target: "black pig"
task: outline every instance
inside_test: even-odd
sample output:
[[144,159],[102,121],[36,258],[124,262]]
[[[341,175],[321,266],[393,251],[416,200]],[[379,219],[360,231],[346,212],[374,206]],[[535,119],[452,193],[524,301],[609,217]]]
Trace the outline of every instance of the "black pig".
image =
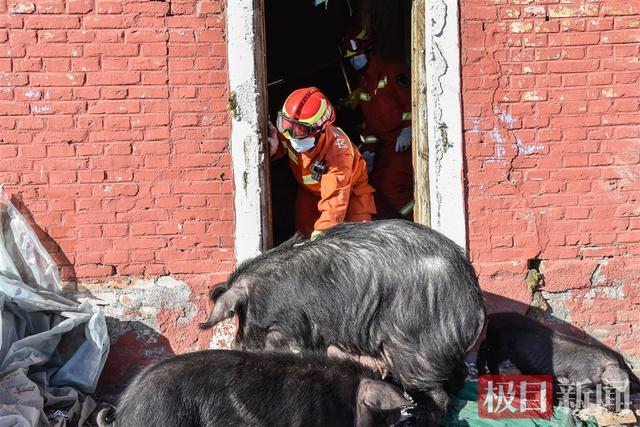
[[329,426],[362,427],[369,426],[390,424],[398,419],[400,409],[410,404],[397,387],[375,379],[371,371],[353,362],[331,360],[324,356],[308,356],[303,358],[283,353],[251,353],[228,350],[210,350],[185,354],[163,361],[142,371],[127,388],[120,399],[116,410],[104,409],[98,414],[97,420],[100,427],[114,426],[127,427],[153,427],[284,426]]
[[463,385],[466,374],[464,356],[478,338],[483,327],[485,315],[483,301],[474,270],[461,248],[441,234],[427,227],[404,220],[383,220],[364,223],[344,223],[331,228],[320,238],[310,242],[297,237],[238,266],[226,283],[213,289],[210,297],[216,302],[207,322],[200,326],[207,328],[238,313],[239,325],[234,346],[248,350],[275,349],[297,352],[307,349],[326,351],[331,345],[348,354],[368,356],[370,360],[379,361],[424,409],[423,422],[435,425],[447,408],[448,398],[445,390],[454,391]]
[[635,376],[618,353],[602,345],[591,345],[569,336],[557,332],[543,324],[517,313],[506,312],[488,315],[486,336],[479,350],[477,364],[479,375],[488,371],[493,374],[499,374],[499,364],[509,359],[522,374],[540,374],[551,375],[557,383],[586,386],[605,385],[624,391],[626,385],[630,382],[633,390],[639,385]]

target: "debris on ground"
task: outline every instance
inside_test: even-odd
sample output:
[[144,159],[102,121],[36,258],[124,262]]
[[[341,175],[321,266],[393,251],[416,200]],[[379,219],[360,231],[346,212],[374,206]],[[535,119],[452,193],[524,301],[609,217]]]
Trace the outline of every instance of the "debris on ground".
[[23,427],[40,426],[84,426],[97,404],[90,396],[94,392],[109,351],[109,340],[104,315],[96,306],[88,302],[80,304],[62,297],[62,288],[57,266],[42,245],[29,225],[11,202],[0,185],[0,418],[0,424]]
[[603,427],[623,425],[629,424],[636,425],[637,420],[632,410],[630,409],[624,409],[617,413],[612,412],[601,406],[591,404],[587,407],[582,409],[577,413],[577,417],[582,420],[587,420],[592,417],[596,419],[598,426]]

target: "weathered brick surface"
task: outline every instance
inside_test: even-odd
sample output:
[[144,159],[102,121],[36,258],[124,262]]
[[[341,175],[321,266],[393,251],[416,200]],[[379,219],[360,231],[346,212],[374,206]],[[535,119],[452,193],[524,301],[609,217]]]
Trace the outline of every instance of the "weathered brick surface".
[[[206,308],[206,288],[226,275],[233,266],[233,198],[228,140],[229,134],[224,1],[210,1],[198,8],[195,1],[161,2],[134,0],[125,2],[96,0],[12,1],[0,0],[0,180],[23,212],[32,218],[42,241],[61,268],[64,279],[82,282],[126,282],[129,277],[171,275],[185,280],[194,290],[189,297],[203,313]],[[161,327],[175,352],[206,346],[206,341],[191,323],[187,333],[177,321],[181,315],[173,313],[162,317]]]
[[[556,298],[550,301],[558,313],[568,311],[566,318],[631,356],[640,357],[637,345],[640,335],[637,325],[639,263],[640,135],[640,8],[628,2],[614,1],[463,0],[461,7],[464,136],[468,174],[469,249],[484,288],[529,304],[529,296],[523,280],[529,259],[540,259],[546,274],[546,288],[556,296],[569,295],[569,299]],[[602,281],[617,281],[616,289],[598,290],[603,284],[593,280],[594,271],[603,259],[609,262]]]

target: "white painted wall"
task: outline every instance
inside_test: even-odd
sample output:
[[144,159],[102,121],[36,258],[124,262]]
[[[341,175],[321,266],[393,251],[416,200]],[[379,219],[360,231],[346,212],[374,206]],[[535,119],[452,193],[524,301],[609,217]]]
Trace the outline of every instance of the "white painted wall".
[[431,209],[431,227],[443,233],[462,247],[466,247],[466,220],[464,198],[463,176],[462,125],[460,74],[459,10],[457,0],[430,0],[426,2],[425,19],[425,48],[427,76],[427,95],[429,150],[429,169]]
[[258,110],[259,97],[256,70],[256,51],[260,48],[256,44],[254,21],[254,0],[234,0],[227,3],[227,30],[230,97],[235,106],[232,110],[231,143],[232,164],[235,188],[235,251],[238,262],[259,254],[261,250],[263,214],[261,208],[260,166],[264,158],[259,134],[260,128]]

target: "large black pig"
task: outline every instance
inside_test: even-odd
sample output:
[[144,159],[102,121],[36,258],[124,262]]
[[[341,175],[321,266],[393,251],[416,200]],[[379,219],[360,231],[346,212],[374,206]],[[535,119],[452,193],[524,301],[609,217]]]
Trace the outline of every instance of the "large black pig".
[[365,427],[391,424],[399,418],[400,409],[410,404],[396,386],[374,379],[373,372],[353,362],[332,360],[324,356],[307,355],[303,358],[290,354],[251,353],[228,350],[208,350],[181,355],[161,362],[142,371],[127,388],[120,399],[116,410],[104,409],[98,414],[97,420],[100,427],[153,427],[286,426],[310,426]]
[[474,270],[461,248],[441,234],[425,226],[402,220],[384,220],[364,223],[342,223],[328,230],[325,235],[311,242],[297,236],[277,247],[239,265],[224,284],[213,289],[211,295],[215,305],[203,329],[237,313],[240,320],[235,346],[246,349],[276,349],[297,352],[307,349],[325,351],[332,346],[355,356],[363,355],[380,362],[425,411],[420,418],[425,424],[436,424],[448,406],[447,392],[459,388],[466,378],[464,355],[480,335],[485,319],[484,304]]
[[486,336],[479,349],[477,364],[479,375],[488,372],[499,375],[499,364],[509,359],[522,374],[540,374],[551,375],[557,383],[586,386],[601,384],[623,391],[628,383],[633,391],[640,385],[636,377],[618,353],[602,345],[587,344],[575,338],[560,333],[539,322],[517,313],[505,312],[488,315]]

